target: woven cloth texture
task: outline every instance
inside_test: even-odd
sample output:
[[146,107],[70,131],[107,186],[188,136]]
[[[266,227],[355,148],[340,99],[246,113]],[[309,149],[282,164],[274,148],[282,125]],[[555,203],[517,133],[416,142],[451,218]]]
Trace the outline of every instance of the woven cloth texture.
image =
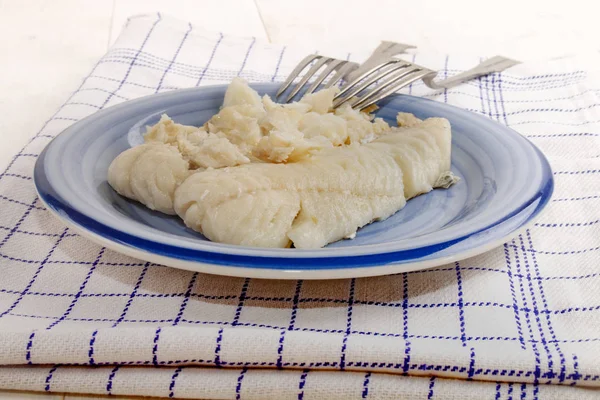
[[[101,247],[77,235],[48,213],[37,198],[31,176],[38,153],[63,129],[98,110],[134,98],[180,88],[227,83],[238,75],[251,82],[282,81],[301,58],[317,49],[283,47],[251,38],[231,37],[158,14],[132,17],[116,42],[67,101],[15,157],[0,178],[0,387],[7,389],[225,399],[497,398],[600,398],[600,378],[600,84],[597,55],[518,65],[503,73],[492,74],[449,90],[433,91],[419,81],[402,91],[467,109],[514,128],[541,148],[552,164],[556,185],[553,201],[536,224],[511,241],[482,255],[433,269],[381,277],[326,281],[276,281],[223,277],[178,270],[130,258]],[[449,76],[475,66],[480,58],[419,54],[403,56]],[[369,53],[322,49],[322,54],[362,61]]]

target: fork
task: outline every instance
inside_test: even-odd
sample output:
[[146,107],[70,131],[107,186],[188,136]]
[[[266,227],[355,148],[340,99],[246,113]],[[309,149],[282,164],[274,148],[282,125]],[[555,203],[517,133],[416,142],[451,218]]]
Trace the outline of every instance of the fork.
[[427,86],[433,89],[447,89],[453,87],[475,78],[495,72],[500,72],[520,62],[501,56],[496,56],[486,60],[469,70],[441,81],[435,81],[438,72],[392,56],[403,53],[414,46],[391,42],[382,42],[362,65],[343,60],[313,54],[306,57],[298,64],[278,90],[276,97],[279,98],[299,75],[309,64],[314,63],[286,98],[285,103],[289,102],[305,87],[308,82],[323,66],[328,65],[312,84],[304,93],[313,93],[332,72],[336,71],[335,75],[322,87],[327,89],[345,78],[349,81],[334,98],[333,109],[337,108],[346,103],[350,104],[351,108],[365,109],[413,82],[422,79]]
[[324,66],[326,67],[306,91],[306,94],[314,92],[325,79],[335,71],[335,73],[324,86],[323,88],[328,88],[338,83],[346,75],[360,66],[356,63],[315,54],[312,54],[307,56],[297,65],[277,91],[276,96],[278,98],[282,95],[299,75],[309,64],[313,63],[307,73],[305,73],[298,83],[287,96],[285,103],[290,102],[301,90],[314,75]]
[[283,102],[288,103],[303,89],[311,78],[325,65],[327,66],[304,93],[306,94],[313,93],[335,70],[335,73],[322,88],[328,88],[338,83],[343,79],[352,80],[358,75],[362,74],[364,70],[380,63],[382,58],[386,58],[403,53],[408,49],[416,47],[406,44],[386,41],[382,41],[367,60],[360,67],[357,63],[314,54],[309,55],[302,60],[294,69],[280,87],[276,94],[277,99],[285,92],[304,69],[312,63],[312,65],[308,71],[291,91]]
[[495,72],[500,72],[519,63],[520,62],[501,56],[496,56],[486,60],[469,70],[438,82],[434,80],[438,73],[432,70],[410,62],[392,57],[385,60],[366,71],[344,86],[334,98],[333,108],[336,108],[348,102],[352,108],[365,109],[411,83],[420,79],[431,89],[446,89],[454,87],[472,79]]

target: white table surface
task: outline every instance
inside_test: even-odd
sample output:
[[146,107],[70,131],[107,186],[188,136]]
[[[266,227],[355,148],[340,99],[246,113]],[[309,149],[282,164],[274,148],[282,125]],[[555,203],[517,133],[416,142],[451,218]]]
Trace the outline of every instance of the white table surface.
[[[491,2],[476,0],[425,0],[421,1],[379,0],[373,3],[362,0],[217,0],[0,0],[0,169],[4,169],[12,157],[66,99],[116,38],[127,17],[131,15],[158,11],[208,28],[234,34],[264,38],[276,43],[300,44],[318,49],[324,42],[328,46],[339,45],[345,48],[374,46],[384,39],[417,45],[421,51],[473,54],[485,56],[500,54],[523,61],[561,57],[584,51],[600,50],[600,25],[596,20],[600,7],[590,0],[506,0]],[[0,391],[0,399],[91,399],[104,397],[34,394]],[[369,10],[368,4],[377,4],[376,8]]]

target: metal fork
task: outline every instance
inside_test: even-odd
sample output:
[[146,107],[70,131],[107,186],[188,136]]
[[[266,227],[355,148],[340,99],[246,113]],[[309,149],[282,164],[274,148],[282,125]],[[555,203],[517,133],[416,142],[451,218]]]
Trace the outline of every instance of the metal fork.
[[408,49],[416,47],[406,44],[386,41],[382,41],[367,60],[360,67],[357,63],[314,54],[312,54],[304,58],[294,69],[280,87],[276,95],[277,99],[285,92],[304,69],[312,63],[312,65],[308,71],[291,91],[285,99],[285,103],[290,102],[307,84],[310,79],[324,66],[327,66],[305,92],[306,94],[314,92],[325,80],[329,76],[335,71],[335,73],[322,88],[328,88],[338,83],[345,78],[352,80],[359,74],[373,66],[380,64],[381,60],[403,53]]
[[433,89],[448,89],[475,78],[494,72],[500,72],[520,62],[500,56],[495,56],[481,63],[475,67],[462,73],[439,82],[434,80],[438,72],[410,62],[395,58],[390,58],[373,67],[359,75],[354,80],[343,86],[341,90],[334,98],[333,109],[347,103],[353,108],[364,109],[370,106],[415,81],[422,79],[427,86]]
[[286,97],[285,103],[290,102],[301,90],[314,75],[324,66],[326,67],[306,91],[307,94],[314,92],[325,79],[335,71],[335,73],[322,88],[328,88],[336,84],[347,74],[353,70],[357,69],[359,65],[356,63],[315,54],[311,54],[303,59],[294,69],[280,87],[276,95],[278,99],[288,88],[299,74],[310,64],[314,62],[306,74],[305,73],[298,83]]
[[[431,70],[403,60],[394,58],[389,58],[388,60],[376,65],[363,73],[347,84],[341,90],[334,98],[333,108],[336,108],[348,102],[354,108],[364,109],[393,93],[399,89],[417,80],[425,77],[429,75],[435,76],[435,72]],[[362,96],[358,97],[363,91],[365,92]],[[377,81],[380,84],[374,85]]]
[[368,59],[361,65],[351,62],[313,54],[306,57],[299,63],[280,87],[276,95],[278,99],[289,87],[292,83],[309,64],[313,63],[308,72],[304,75],[286,98],[285,103],[290,102],[307,84],[310,79],[324,66],[326,67],[308,89],[304,93],[312,93],[336,70],[335,74],[322,88],[328,88],[338,83],[345,78],[348,82],[334,98],[333,109],[348,102],[353,108],[364,109],[372,105],[411,83],[420,79],[429,87],[433,89],[447,89],[458,85],[475,78],[495,72],[500,72],[520,62],[501,56],[495,56],[481,63],[474,68],[441,81],[435,81],[438,72],[407,61],[392,57],[415,47],[406,44],[384,41],[379,45]]

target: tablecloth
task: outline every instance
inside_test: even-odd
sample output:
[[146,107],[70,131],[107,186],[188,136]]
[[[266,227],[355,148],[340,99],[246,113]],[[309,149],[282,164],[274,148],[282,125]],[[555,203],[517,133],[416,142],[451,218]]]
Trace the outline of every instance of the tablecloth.
[[[158,14],[133,16],[114,45],[67,100],[0,175],[0,388],[25,390],[159,396],[182,398],[247,399],[522,398],[599,398],[600,374],[600,179],[600,87],[598,54],[520,65],[449,90],[433,91],[418,82],[402,91],[444,102],[479,113],[519,131],[543,150],[553,166],[556,188],[551,205],[535,226],[505,244],[482,255],[437,268],[381,277],[326,281],[281,281],[222,277],[172,269],[120,255],[78,236],[50,215],[38,201],[30,174],[38,154],[51,139],[71,124],[103,108],[141,96],[186,87],[225,83],[238,75],[252,82],[281,81],[304,55],[320,49],[294,48],[213,32]],[[472,67],[480,58],[417,53],[403,56],[448,76]],[[362,61],[370,49],[329,49],[324,42],[323,54]]]

